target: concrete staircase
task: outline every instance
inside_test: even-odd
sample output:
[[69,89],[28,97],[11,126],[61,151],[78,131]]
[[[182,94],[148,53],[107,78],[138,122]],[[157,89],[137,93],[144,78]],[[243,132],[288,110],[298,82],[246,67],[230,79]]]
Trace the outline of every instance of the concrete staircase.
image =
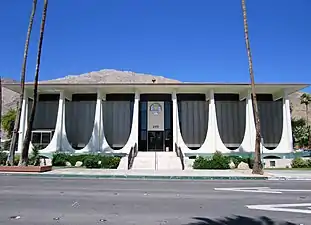
[[181,162],[179,157],[177,157],[175,152],[157,152],[156,154],[157,170],[180,170],[182,169]]
[[181,164],[180,159],[176,156],[175,152],[141,152],[140,150],[134,160],[132,170],[140,170],[138,169],[145,170],[181,170]]
[[155,164],[156,166],[155,159],[156,161],[155,152],[139,152],[138,150],[138,153],[134,160],[134,162],[132,168],[133,170],[138,169],[151,170],[155,170]]

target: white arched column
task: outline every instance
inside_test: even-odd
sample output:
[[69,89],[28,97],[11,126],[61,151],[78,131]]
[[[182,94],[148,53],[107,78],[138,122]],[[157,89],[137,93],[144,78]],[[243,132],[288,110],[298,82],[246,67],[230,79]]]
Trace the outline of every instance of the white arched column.
[[[279,143],[275,149],[271,150],[268,149],[264,147],[263,143],[261,143],[261,148],[263,153],[267,155],[270,154],[270,155],[277,154],[288,154],[293,152],[293,147],[292,130],[291,126],[290,107],[290,103],[288,98],[288,94],[284,91],[282,98],[283,103],[282,105],[283,123],[281,138]],[[253,149],[252,147],[252,152],[254,152],[255,146],[255,139],[256,133],[254,116],[253,116],[252,121],[251,129],[252,137],[252,143]],[[253,111],[253,107],[252,110],[252,114],[250,115],[253,115]]]
[[103,111],[102,105],[101,103],[101,108],[100,110],[101,114],[100,118],[101,122],[100,121],[101,126],[100,131],[100,135],[99,139],[102,140],[100,150],[104,153],[118,153],[129,154],[130,151],[132,147],[136,144],[138,144],[138,135],[139,129],[138,131],[139,113],[139,106],[140,96],[139,92],[135,92],[135,96],[133,110],[133,116],[132,120],[131,131],[127,142],[124,146],[124,147],[119,150],[116,150],[112,149],[106,139],[105,134],[105,129],[103,123],[102,115]]
[[206,99],[209,100],[209,114],[208,127],[205,139],[202,145],[199,149],[195,150],[190,150],[192,149],[188,148],[183,139],[182,136],[180,129],[179,123],[178,106],[177,100],[176,93],[173,93],[172,97],[173,105],[173,118],[176,117],[173,120],[173,125],[175,129],[174,122],[175,119],[176,128],[176,134],[175,132],[176,137],[175,137],[177,145],[180,147],[183,153],[199,154],[203,153],[204,154],[215,153],[216,149],[216,145],[215,126],[215,120],[216,116],[215,111],[214,94],[214,90],[210,90],[209,94],[209,98]]
[[18,149],[17,153],[21,153],[22,151],[23,142],[24,140],[27,127],[28,119],[28,97],[27,93],[24,93],[24,98],[22,104],[22,108],[20,118],[20,122],[18,134]]
[[101,101],[102,95],[100,91],[97,91],[97,95],[95,113],[94,117],[95,115],[93,126],[92,134],[87,144],[84,148],[78,150],[73,148],[69,142],[67,137],[65,124],[65,118],[66,120],[65,113],[65,98],[63,95],[62,108],[62,132],[61,147],[62,151],[66,152],[79,153],[91,153],[100,152],[99,141],[100,126],[101,106]]
[[247,153],[252,152],[254,148],[253,140],[253,133],[252,133],[255,127],[254,128],[253,118],[253,114],[252,105],[251,94],[252,93],[248,92],[246,97],[246,101],[245,110],[246,111],[245,116],[245,131],[243,139],[240,145],[237,149],[233,150],[228,149],[223,142],[220,136],[219,130],[218,128],[216,110],[215,113],[215,118],[216,122],[215,125],[216,145],[216,150],[219,151],[223,153]]
[[[46,148],[40,150],[40,153],[52,153],[61,150],[61,145],[62,134],[63,118],[62,113],[63,115],[63,108],[62,106],[64,101],[63,99],[64,93],[62,90],[60,93],[58,106],[57,117],[54,134],[51,140],[51,141]],[[33,147],[32,143],[31,146],[32,147]]]

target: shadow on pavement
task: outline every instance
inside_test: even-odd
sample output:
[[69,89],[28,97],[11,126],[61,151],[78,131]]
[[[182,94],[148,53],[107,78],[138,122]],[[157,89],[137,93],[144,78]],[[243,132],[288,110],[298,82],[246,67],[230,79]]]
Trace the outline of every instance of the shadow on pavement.
[[193,217],[194,221],[195,219],[197,221],[187,224],[190,225],[298,225],[290,222],[278,222],[271,219],[267,217],[261,217],[257,219],[248,217],[238,216],[234,216],[236,217],[226,217],[222,219],[210,219],[202,217]]

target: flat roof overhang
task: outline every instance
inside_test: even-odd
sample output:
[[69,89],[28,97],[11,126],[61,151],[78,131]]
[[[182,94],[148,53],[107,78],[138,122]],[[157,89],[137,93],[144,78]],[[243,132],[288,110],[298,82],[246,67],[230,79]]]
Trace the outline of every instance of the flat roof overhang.
[[[239,94],[247,92],[252,89],[250,83],[55,83],[39,82],[38,89],[38,93],[43,94],[59,93],[61,90],[72,94],[77,93],[95,93],[100,90],[104,93],[131,93],[137,91],[141,93],[167,93],[175,91],[178,93],[208,93],[212,89],[216,93],[237,93]],[[256,83],[256,93],[264,93],[279,94],[281,95],[285,92],[289,94],[296,92],[309,86],[309,84],[275,83]],[[20,94],[20,83],[7,83],[2,86]],[[33,83],[26,83],[25,88],[26,92],[32,95],[33,87]]]

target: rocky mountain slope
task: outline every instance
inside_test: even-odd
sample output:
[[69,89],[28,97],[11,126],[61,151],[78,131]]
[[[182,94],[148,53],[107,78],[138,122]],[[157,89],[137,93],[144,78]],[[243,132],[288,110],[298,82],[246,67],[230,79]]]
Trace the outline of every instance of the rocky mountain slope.
[[[57,79],[45,81],[41,81],[41,83],[95,83],[123,83],[121,82],[130,83],[152,83],[152,79],[156,79],[156,82],[161,83],[177,83],[181,81],[166,78],[162,76],[156,76],[148,74],[136,73],[128,71],[106,70],[99,70],[101,71],[96,71],[79,75],[72,75]],[[2,88],[3,94],[3,106],[2,113],[4,114],[11,108],[16,107],[18,100],[18,94],[5,88]],[[300,100],[299,98],[303,92],[298,92],[291,94],[290,98],[293,109],[292,116],[296,118],[306,118],[305,106],[300,104]],[[2,83],[13,83],[17,81],[11,79],[2,79]],[[309,112],[309,119],[311,123],[311,112]]]

